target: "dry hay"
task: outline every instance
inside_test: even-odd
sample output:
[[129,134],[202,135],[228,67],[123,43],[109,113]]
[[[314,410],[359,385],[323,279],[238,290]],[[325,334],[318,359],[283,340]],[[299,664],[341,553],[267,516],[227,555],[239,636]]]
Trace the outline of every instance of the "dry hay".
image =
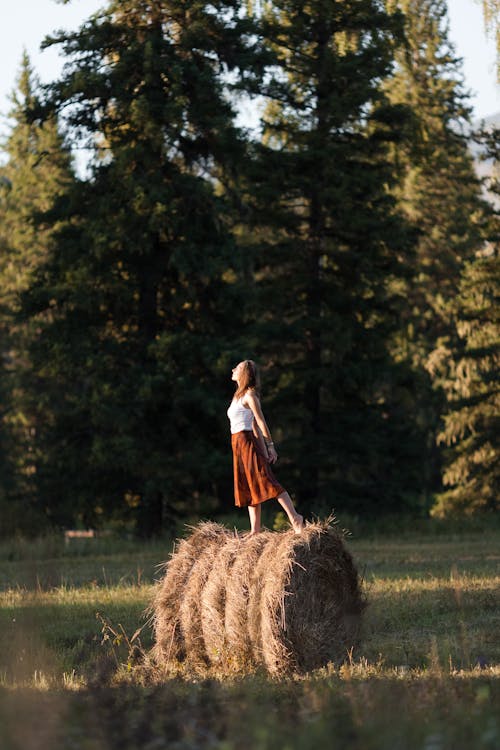
[[227,581],[224,618],[226,636],[231,658],[231,667],[239,671],[243,671],[261,661],[256,657],[255,646],[250,635],[249,618],[249,606],[250,598],[259,584],[255,577],[255,571],[259,560],[273,535],[268,531],[257,535],[249,536],[243,540],[240,553],[232,568]]
[[[252,592],[249,602],[248,625],[249,633],[254,645],[254,650],[260,662],[264,663],[271,673],[287,671],[288,663],[292,661],[291,650],[288,646],[286,614],[286,605],[288,597],[288,586],[292,581],[290,574],[292,570],[289,558],[290,546],[295,540],[295,534],[289,533],[280,535],[267,545],[256,566],[255,577],[261,582]],[[282,664],[282,670],[278,666]]]
[[155,637],[154,656],[162,664],[186,660],[189,667],[202,672],[212,667],[219,673],[245,672],[262,665],[273,675],[307,671],[343,659],[358,637],[360,618],[364,605],[357,571],[343,538],[330,521],[307,524],[302,534],[296,535],[292,532],[264,532],[258,535],[239,537],[218,524],[210,523],[199,524],[190,536],[180,542],[166,567],[166,576],[159,583],[153,604]]
[[228,580],[233,566],[238,557],[242,541],[238,536],[234,535],[223,544],[216,553],[204,587],[201,594],[201,623],[206,652],[211,663],[215,665],[223,664],[227,660],[231,658],[230,648],[225,626],[225,611]]
[[151,606],[153,628],[155,635],[155,644],[153,648],[153,656],[160,662],[183,661],[186,657],[186,644],[180,626],[180,610],[185,588],[193,568],[200,554],[206,549],[212,549],[215,545],[219,546],[222,542],[221,538],[227,534],[226,530],[218,524],[210,523],[202,523],[197,526],[189,537],[181,540],[177,548],[174,548],[171,558],[163,567],[166,571],[164,578],[157,587],[155,596]]

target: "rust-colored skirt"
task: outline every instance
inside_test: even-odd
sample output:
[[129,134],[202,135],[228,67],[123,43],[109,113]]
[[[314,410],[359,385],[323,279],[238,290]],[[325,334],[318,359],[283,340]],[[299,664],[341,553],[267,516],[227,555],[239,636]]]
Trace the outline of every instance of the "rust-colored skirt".
[[285,490],[274,476],[267,458],[262,454],[257,440],[252,430],[239,432],[231,435],[231,440],[233,455],[234,485],[235,505],[241,507],[254,506],[280,495]]

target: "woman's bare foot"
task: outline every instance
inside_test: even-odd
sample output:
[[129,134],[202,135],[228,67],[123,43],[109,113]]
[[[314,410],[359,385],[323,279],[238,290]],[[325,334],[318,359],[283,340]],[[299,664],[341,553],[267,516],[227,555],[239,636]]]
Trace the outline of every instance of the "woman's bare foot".
[[303,531],[304,527],[304,523],[303,516],[299,514],[297,514],[295,518],[292,522],[292,526],[295,534],[299,534]]
[[250,521],[250,532],[249,536],[253,536],[261,532],[261,506],[260,504],[256,506],[248,506],[249,517]]

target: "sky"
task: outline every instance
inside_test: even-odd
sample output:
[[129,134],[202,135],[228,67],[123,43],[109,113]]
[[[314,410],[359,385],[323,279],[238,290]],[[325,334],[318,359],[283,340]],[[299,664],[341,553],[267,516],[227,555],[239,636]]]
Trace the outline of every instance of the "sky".
[[[44,83],[58,78],[63,62],[54,48],[39,52],[40,43],[45,36],[58,29],[77,29],[86,18],[105,4],[102,0],[72,0],[68,5],[62,5],[55,0],[17,0],[8,3],[8,13],[4,13],[3,21],[0,25],[0,134],[6,133],[7,120],[5,116],[10,108],[9,95],[14,89],[23,49],[27,50],[37,74]],[[500,86],[496,83],[494,42],[486,38],[480,0],[448,0],[450,27],[450,38],[455,45],[458,56],[462,57],[466,85],[470,92],[475,120],[500,112]],[[6,6],[8,0],[0,0],[0,6]]]

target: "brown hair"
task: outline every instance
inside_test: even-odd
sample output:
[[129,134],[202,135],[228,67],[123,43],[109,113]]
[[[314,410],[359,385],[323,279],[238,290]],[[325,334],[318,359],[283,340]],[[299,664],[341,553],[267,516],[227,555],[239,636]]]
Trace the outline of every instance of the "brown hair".
[[243,374],[242,376],[234,397],[235,399],[242,398],[246,391],[252,388],[259,394],[260,392],[260,379],[258,369],[256,363],[252,360],[243,360]]

